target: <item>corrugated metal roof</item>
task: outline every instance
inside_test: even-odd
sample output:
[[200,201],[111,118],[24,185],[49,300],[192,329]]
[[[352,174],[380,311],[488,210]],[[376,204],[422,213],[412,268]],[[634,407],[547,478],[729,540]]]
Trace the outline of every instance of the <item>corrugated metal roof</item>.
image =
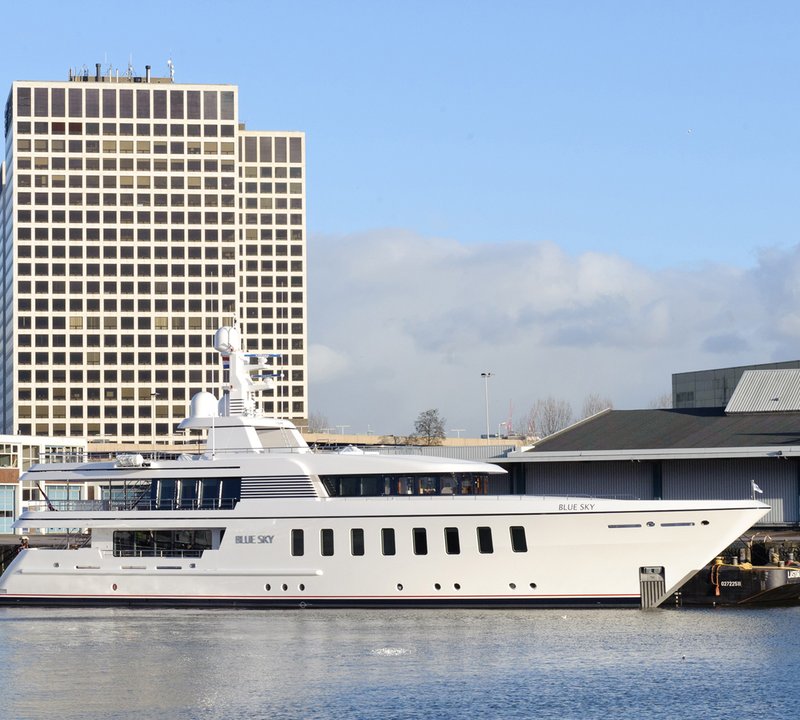
[[605,451],[614,450],[714,448],[779,447],[800,445],[800,412],[781,412],[726,415],[723,408],[699,408],[694,409],[614,410],[542,440],[528,453]]
[[750,370],[744,372],[726,408],[726,413],[752,413],[800,411],[800,369],[771,369],[769,370]]

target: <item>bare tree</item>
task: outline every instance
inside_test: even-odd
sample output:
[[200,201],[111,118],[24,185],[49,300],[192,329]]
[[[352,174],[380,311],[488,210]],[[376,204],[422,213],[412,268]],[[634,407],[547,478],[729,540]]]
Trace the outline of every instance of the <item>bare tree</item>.
[[312,433],[318,433],[323,432],[330,427],[327,418],[324,414],[317,412],[310,412],[308,420],[308,431]]
[[538,399],[527,415],[523,419],[522,433],[528,438],[545,437],[565,428],[573,422],[574,415],[570,403],[550,396],[544,399]]
[[604,397],[597,393],[591,393],[584,398],[581,419],[586,418],[608,409],[613,409],[613,404],[610,398]]
[[517,430],[518,434],[530,440],[536,440],[542,436],[538,431],[538,417],[537,413],[538,401],[518,423]]
[[648,405],[648,409],[672,409],[672,394],[665,392],[651,400]]
[[446,435],[445,430],[446,419],[440,417],[438,409],[430,409],[420,413],[415,423],[415,436],[418,441],[425,445],[441,445]]

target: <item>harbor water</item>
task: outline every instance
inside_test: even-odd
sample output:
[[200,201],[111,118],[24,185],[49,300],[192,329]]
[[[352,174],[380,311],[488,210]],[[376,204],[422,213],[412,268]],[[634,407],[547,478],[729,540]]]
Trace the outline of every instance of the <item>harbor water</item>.
[[0,715],[13,720],[53,718],[73,720],[169,718],[173,719],[406,718],[779,718],[796,716],[800,656],[800,607],[768,609],[464,611],[240,611],[0,608]]

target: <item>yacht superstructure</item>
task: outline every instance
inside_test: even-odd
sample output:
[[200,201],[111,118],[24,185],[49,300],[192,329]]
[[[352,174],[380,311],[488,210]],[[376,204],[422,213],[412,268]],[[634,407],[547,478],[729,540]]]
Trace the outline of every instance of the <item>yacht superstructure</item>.
[[80,528],[87,542],[62,549],[31,548],[21,551],[0,579],[0,604],[305,607],[494,606],[510,607],[621,606],[656,605],[766,513],[769,507],[756,501],[656,501],[488,495],[489,481],[505,472],[495,465],[431,457],[312,452],[291,422],[256,415],[254,395],[274,381],[265,357],[245,353],[236,328],[221,328],[214,338],[230,380],[219,403],[209,392],[194,397],[190,416],[181,427],[206,429],[208,437],[204,453],[167,460],[148,460],[140,455],[122,456],[112,462],[37,465],[25,477],[46,482],[92,482],[107,489],[102,500],[55,504],[52,509],[24,513],[14,527],[29,529]]

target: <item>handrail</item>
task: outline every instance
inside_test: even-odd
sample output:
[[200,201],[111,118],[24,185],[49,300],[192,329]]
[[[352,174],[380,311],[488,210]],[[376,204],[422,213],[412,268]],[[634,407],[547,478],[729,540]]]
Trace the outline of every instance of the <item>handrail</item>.
[[[141,498],[137,500],[84,500],[56,500],[49,502],[53,510],[60,512],[135,511],[222,510],[233,509],[239,500],[235,498],[208,501],[189,500],[179,501],[175,500],[165,501],[159,501],[148,498]],[[27,507],[37,512],[47,512],[52,511],[43,503],[40,508]]]

